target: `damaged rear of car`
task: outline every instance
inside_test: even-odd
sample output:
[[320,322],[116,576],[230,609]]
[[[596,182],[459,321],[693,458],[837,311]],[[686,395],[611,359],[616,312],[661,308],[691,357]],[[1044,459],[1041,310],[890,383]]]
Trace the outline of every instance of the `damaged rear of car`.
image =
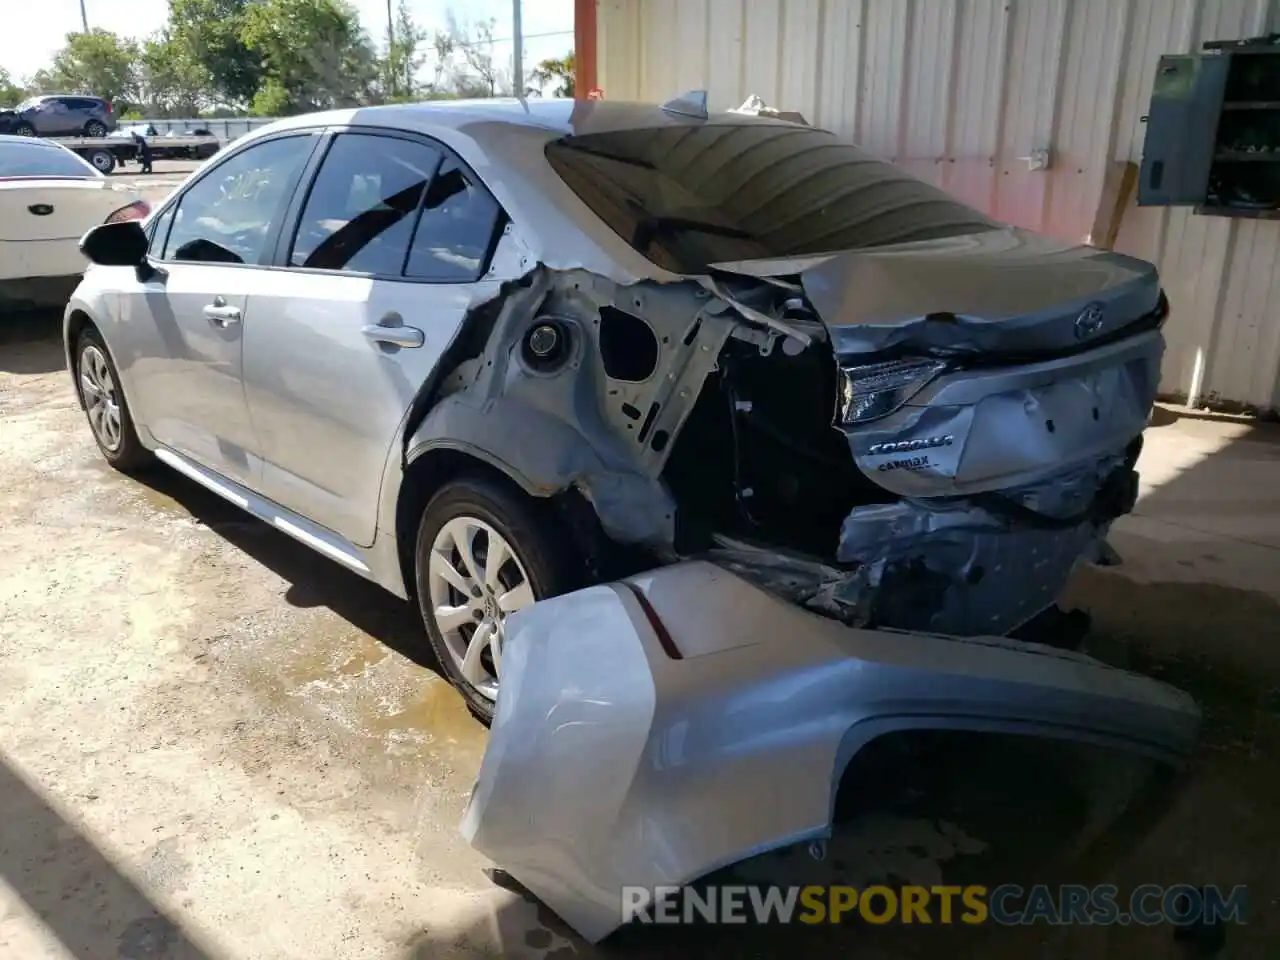
[[[555,545],[580,554],[596,583],[513,611],[494,650],[502,675],[489,743],[462,833],[590,941],[604,938],[624,920],[622,888],[680,885],[756,853],[830,836],[835,797],[852,757],[878,736],[921,729],[1011,733],[1121,748],[1176,766],[1193,747],[1200,714],[1185,693],[1072,652],[1007,638],[1053,605],[1075,564],[1102,557],[1109,524],[1134,506],[1141,438],[1156,391],[1167,305],[1152,265],[1087,247],[1068,247],[997,223],[824,131],[764,118],[596,103],[575,105],[565,129],[550,124],[535,137],[488,130],[486,144],[499,169],[491,184],[512,220],[493,259],[502,294],[473,308],[408,421],[406,461],[444,445],[485,460],[535,498],[567,508]],[[466,617],[460,590],[440,616]]]
[[457,364],[452,395],[441,394],[413,444],[465,437],[535,495],[575,488],[593,505],[607,545],[637,545],[662,562],[701,555],[788,599],[851,624],[972,635],[1009,634],[1052,606],[1076,563],[1100,556],[1110,522],[1133,508],[1137,489],[1135,466],[1158,379],[1166,304],[1154,266],[1119,254],[1062,244],[1000,224],[824,131],[792,123],[727,114],[703,119],[598,102],[564,135],[547,139],[544,151],[571,235],[532,240],[531,268]]

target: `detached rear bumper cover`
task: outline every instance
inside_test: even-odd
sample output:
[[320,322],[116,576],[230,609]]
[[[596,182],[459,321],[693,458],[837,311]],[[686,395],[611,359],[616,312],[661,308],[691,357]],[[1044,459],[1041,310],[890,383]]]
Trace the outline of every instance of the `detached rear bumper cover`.
[[961,638],[853,629],[801,609],[708,562],[665,567],[622,583],[597,586],[539,604],[512,617],[497,715],[462,830],[474,847],[496,861],[590,941],[600,940],[621,924],[623,885],[682,884],[759,852],[827,835],[840,776],[855,753],[880,734],[911,729],[963,729],[1028,734],[1120,747],[1176,764],[1190,751],[1199,727],[1199,709],[1182,691],[1079,655],[997,638]]

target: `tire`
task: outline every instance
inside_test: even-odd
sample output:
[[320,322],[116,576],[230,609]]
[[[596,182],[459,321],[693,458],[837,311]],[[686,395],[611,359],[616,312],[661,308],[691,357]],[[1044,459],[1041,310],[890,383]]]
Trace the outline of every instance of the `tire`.
[[98,149],[90,152],[88,159],[89,163],[104,175],[108,175],[115,169],[116,161],[114,154],[110,151],[105,149]]
[[[119,374],[109,351],[98,332],[89,327],[80,335],[75,347],[75,384],[93,436],[104,457],[111,466],[125,473],[135,473],[153,463],[153,455],[139,440],[120,382]],[[94,409],[100,393],[113,402],[118,426],[114,431],[104,427],[111,409],[104,409],[101,416],[95,418]]]
[[100,121],[93,120],[87,123],[85,127],[85,136],[94,138],[105,137],[108,131],[105,125]]
[[[430,500],[421,517],[415,548],[416,592],[427,635],[444,675],[459,691],[470,710],[487,725],[494,715],[498,665],[494,663],[492,646],[476,661],[486,677],[478,683],[474,668],[469,678],[461,662],[477,633],[488,626],[491,634],[496,630],[500,652],[505,613],[533,602],[576,589],[584,580],[584,564],[553,530],[549,509],[513,485],[482,477],[463,477],[446,483]],[[457,585],[448,588],[439,572],[440,554],[433,560],[433,550],[464,528],[476,534],[471,541],[477,571],[483,574],[493,532],[507,544],[516,564],[501,563],[496,587],[480,586],[481,596],[463,593]],[[452,550],[448,565],[467,585],[476,586],[459,554]],[[448,622],[436,615],[437,607],[455,609],[455,618],[471,617],[447,631]],[[529,588],[528,595],[515,587],[522,575]],[[511,609],[501,609],[509,597]]]
[[34,126],[28,122],[23,122],[16,125],[13,129],[14,135],[21,136],[34,137],[36,133]]

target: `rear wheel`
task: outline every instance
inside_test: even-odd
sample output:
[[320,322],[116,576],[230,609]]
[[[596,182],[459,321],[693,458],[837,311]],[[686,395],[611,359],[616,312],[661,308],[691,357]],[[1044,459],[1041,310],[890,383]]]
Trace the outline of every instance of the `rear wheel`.
[[501,671],[507,616],[538,601],[576,588],[582,567],[552,531],[545,507],[515,488],[488,478],[455,479],[439,490],[425,508],[419,527],[415,555],[417,595],[428,636],[443,671],[463,696],[469,708],[486,724],[493,718]]
[[101,121],[93,120],[87,123],[85,129],[85,135],[94,138],[107,136],[107,127]]
[[23,122],[16,125],[13,130],[14,134],[20,136],[36,136],[35,128],[28,122]]
[[112,466],[124,472],[133,472],[149,464],[153,458],[152,453],[144,447],[138,437],[121,387],[118,373],[107,348],[96,330],[88,329],[79,338],[76,349],[76,385],[94,437],[102,454]]

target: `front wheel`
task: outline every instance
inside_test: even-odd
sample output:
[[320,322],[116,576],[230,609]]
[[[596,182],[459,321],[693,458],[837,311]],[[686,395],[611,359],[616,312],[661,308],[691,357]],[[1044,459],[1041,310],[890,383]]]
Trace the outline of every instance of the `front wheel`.
[[27,121],[16,125],[13,130],[13,133],[18,136],[32,137],[36,135],[35,127]]
[[486,478],[462,478],[444,485],[429,502],[420,522],[415,553],[417,595],[429,639],[443,671],[479,719],[488,724],[493,718],[500,677],[507,616],[538,601],[576,588],[581,567],[552,531],[545,507],[514,487]]
[[80,336],[76,349],[76,386],[95,440],[104,457],[114,467],[124,472],[133,472],[151,463],[152,455],[139,440],[121,387],[118,373],[107,348],[96,330],[89,329]]

